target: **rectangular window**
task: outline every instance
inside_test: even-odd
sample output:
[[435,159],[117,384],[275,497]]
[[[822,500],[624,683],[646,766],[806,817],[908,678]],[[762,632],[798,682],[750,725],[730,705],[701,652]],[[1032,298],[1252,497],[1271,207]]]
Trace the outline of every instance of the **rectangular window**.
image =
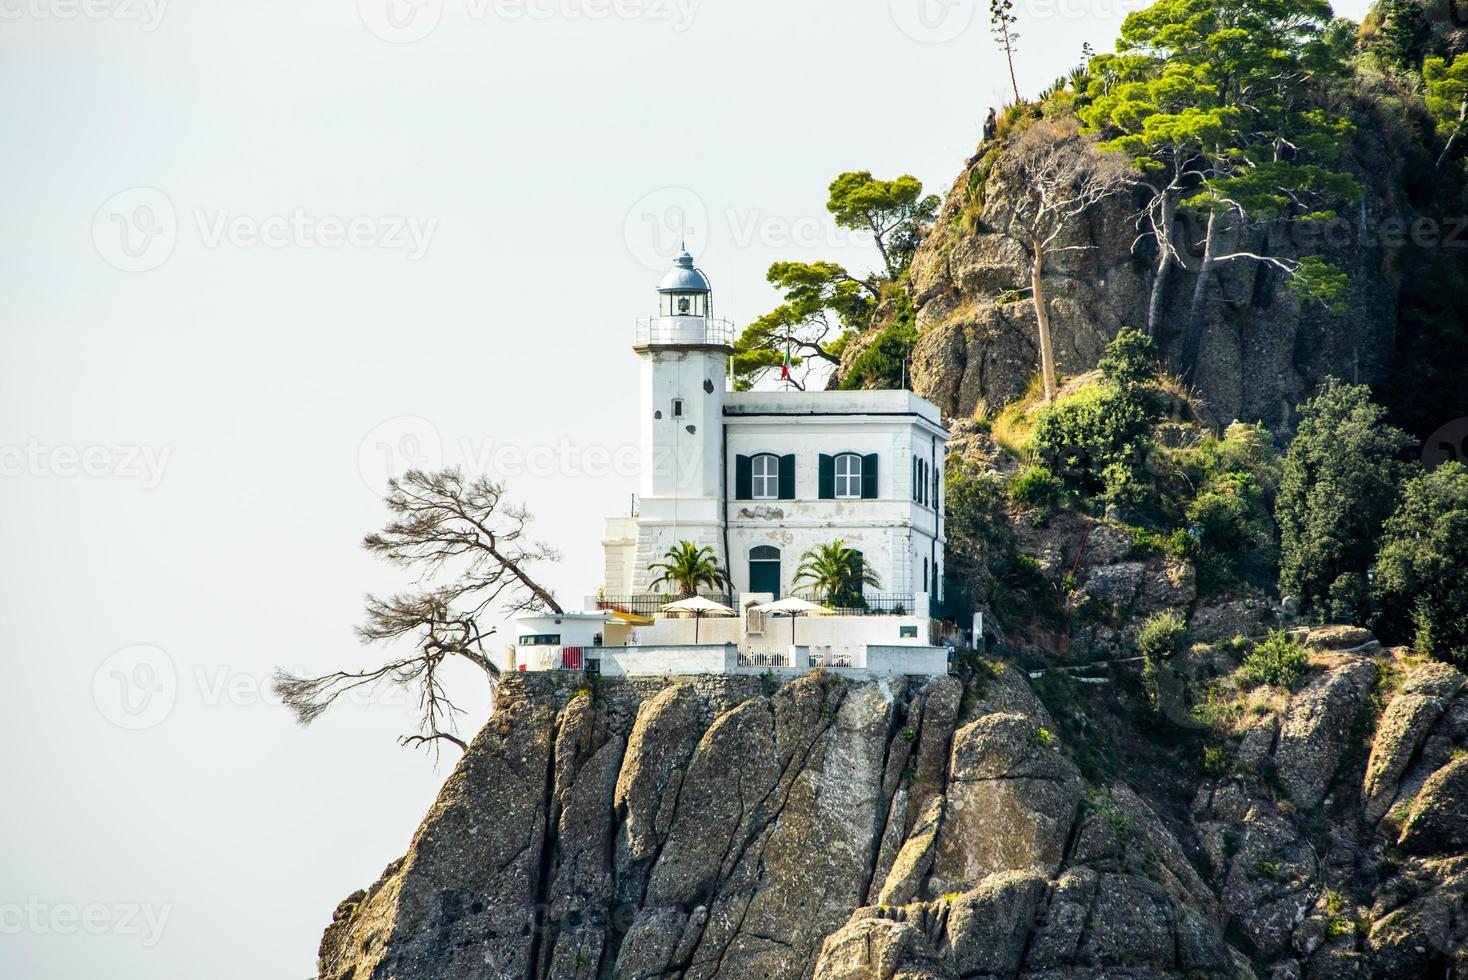
[[684,403],[682,399],[673,399],[672,406],[672,415],[675,419],[683,416],[683,411]]
[[751,478],[752,500],[779,500],[779,460],[775,455],[764,454],[753,457]]
[[916,625],[901,625],[899,629],[900,638],[916,638],[918,634],[918,629]]
[[519,646],[539,646],[546,645],[557,646],[561,645],[561,634],[533,634],[519,636]]
[[835,458],[835,498],[840,499],[860,498],[862,494],[862,458],[854,454],[843,454]]

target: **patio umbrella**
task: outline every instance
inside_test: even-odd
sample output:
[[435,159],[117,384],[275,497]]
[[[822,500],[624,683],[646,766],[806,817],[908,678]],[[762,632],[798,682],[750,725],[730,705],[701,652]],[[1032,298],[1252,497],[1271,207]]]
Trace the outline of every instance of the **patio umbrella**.
[[820,605],[792,596],[777,601],[753,607],[756,611],[764,613],[782,614],[790,617],[792,621],[792,647],[795,643],[795,618],[801,615],[823,615],[832,614],[832,610]]
[[684,612],[691,612],[695,618],[695,645],[698,641],[699,621],[707,614],[732,616],[737,614],[732,608],[699,596],[689,598],[669,603],[662,606],[663,611]]

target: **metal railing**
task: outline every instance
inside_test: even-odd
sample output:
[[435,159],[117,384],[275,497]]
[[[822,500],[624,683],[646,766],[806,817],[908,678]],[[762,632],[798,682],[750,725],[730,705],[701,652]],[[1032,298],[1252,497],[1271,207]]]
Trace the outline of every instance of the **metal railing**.
[[737,333],[734,321],[713,317],[654,317],[635,321],[635,346],[660,345],[691,345],[732,346]]
[[[664,612],[663,606],[679,600],[680,596],[668,594],[642,594],[623,596],[598,596],[593,600],[596,610],[620,612],[651,618],[688,618],[688,613]],[[738,595],[731,593],[703,592],[700,597],[725,605],[734,610],[739,610]]]
[[854,593],[834,596],[824,593],[797,593],[795,597],[821,605],[839,615],[854,616],[921,615],[914,607],[914,595],[908,594],[866,593],[859,595]]
[[737,660],[739,666],[746,667],[790,667],[791,655],[789,650],[751,650],[738,653]]
[[829,650],[818,652],[812,652],[807,655],[810,668],[827,668],[831,669],[852,668],[854,664],[854,657],[850,650]]

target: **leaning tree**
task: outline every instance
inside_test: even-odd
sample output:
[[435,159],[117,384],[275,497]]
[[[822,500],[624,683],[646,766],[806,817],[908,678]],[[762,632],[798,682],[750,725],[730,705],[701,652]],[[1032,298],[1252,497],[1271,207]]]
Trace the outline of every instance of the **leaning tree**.
[[465,750],[466,742],[458,736],[454,718],[462,712],[447,695],[440,672],[455,657],[481,669],[492,686],[501,674],[484,646],[495,629],[485,623],[490,616],[542,610],[562,612],[553,594],[530,574],[537,565],[559,559],[557,551],[527,537],[531,516],[524,507],[505,500],[506,486],[483,477],[467,478],[456,468],[437,472],[412,471],[389,481],[385,501],[393,519],[380,531],[365,536],[362,546],[392,564],[417,570],[419,588],[385,598],[367,595],[365,621],[355,629],[363,644],[401,645],[408,640],[412,650],[369,669],[338,671],[315,677],[299,677],[278,669],[273,688],[302,724],[310,724],[340,698],[353,692],[393,685],[416,692],[420,714],[419,733],[401,738],[403,745],[436,747],[445,740]]
[[1031,278],[1030,291],[1038,329],[1038,339],[1045,400],[1053,403],[1057,393],[1056,370],[1044,278],[1048,259],[1065,252],[1094,248],[1091,244],[1073,242],[1072,228],[1094,205],[1131,185],[1136,178],[1128,160],[1121,154],[1100,149],[1093,141],[1079,135],[1075,120],[1044,120],[1032,124],[1016,139],[1006,158],[1016,190],[1015,203],[1008,213],[1006,232],[1023,246],[1029,255]]

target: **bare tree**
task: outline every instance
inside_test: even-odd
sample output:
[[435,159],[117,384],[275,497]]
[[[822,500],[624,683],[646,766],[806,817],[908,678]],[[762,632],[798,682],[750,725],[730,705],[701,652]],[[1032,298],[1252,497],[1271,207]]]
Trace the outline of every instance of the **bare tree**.
[[1096,247],[1088,244],[1062,244],[1063,237],[1075,220],[1100,201],[1132,185],[1136,179],[1130,163],[1122,154],[1100,150],[1095,143],[1078,136],[1078,125],[1073,119],[1039,121],[1023,131],[1006,154],[1010,179],[1014,184],[1017,203],[1008,217],[1007,234],[1021,242],[1030,256],[1032,304],[1037,318],[1041,364],[1046,402],[1054,402],[1058,389],[1044,281],[1047,259],[1057,254]]
[[552,593],[530,576],[536,564],[558,560],[557,551],[526,536],[532,517],[525,508],[505,501],[505,486],[482,477],[466,479],[457,468],[431,473],[415,470],[389,481],[385,502],[393,517],[382,530],[365,536],[363,547],[393,564],[420,570],[418,583],[438,583],[387,598],[367,596],[364,623],[355,629],[363,644],[411,639],[413,651],[368,670],[335,672],[317,677],[299,677],[278,669],[273,688],[302,724],[310,724],[341,697],[359,689],[373,690],[385,684],[417,689],[421,719],[419,733],[402,738],[403,745],[436,747],[442,740],[466,749],[456,730],[454,717],[462,713],[445,692],[439,671],[451,657],[459,657],[481,669],[492,686],[500,675],[484,644],[495,631],[480,624],[489,613],[504,615],[543,609],[562,612]]

